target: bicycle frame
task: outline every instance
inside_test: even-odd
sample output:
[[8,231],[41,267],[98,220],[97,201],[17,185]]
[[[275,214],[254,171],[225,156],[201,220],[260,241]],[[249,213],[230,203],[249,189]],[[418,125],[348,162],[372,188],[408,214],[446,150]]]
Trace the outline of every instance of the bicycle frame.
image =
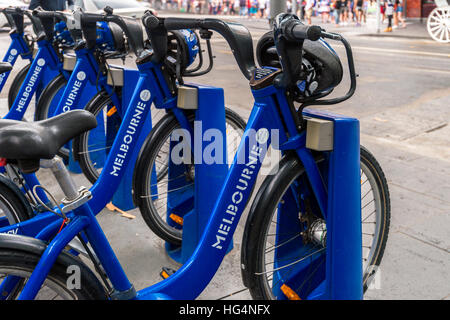
[[[34,94],[42,90],[43,85],[47,84],[55,77],[61,73],[67,78],[68,78],[69,73],[63,69],[63,65],[49,41],[45,40],[38,41],[38,50],[34,59],[32,60],[30,68],[27,74],[15,100],[8,113],[3,119],[21,120],[23,117],[27,109]],[[37,179],[34,174],[23,174],[23,177],[26,183],[31,188],[38,183]],[[48,199],[41,189],[37,191],[43,201],[48,202]],[[13,42],[10,47],[11,51],[18,45]],[[22,47],[23,43],[18,38],[16,40]],[[0,168],[0,172],[4,172],[4,168]],[[16,38],[17,34],[10,35],[15,38]]]
[[[47,240],[56,234],[43,255],[21,294],[20,299],[33,299],[61,251],[78,233],[83,232],[94,250],[115,290],[113,297],[123,299],[150,299],[155,298],[188,299],[196,298],[209,283],[223,260],[239,220],[249,200],[266,152],[271,142],[271,137],[267,133],[274,129],[279,130],[279,149],[285,151],[294,149],[304,165],[307,176],[324,218],[327,218],[329,200],[324,182],[311,152],[306,147],[306,131],[298,131],[289,106],[284,89],[276,88],[272,85],[263,89],[253,90],[255,103],[239,147],[206,228],[195,251],[189,259],[176,273],[165,280],[147,288],[136,292],[126,276],[96,219],[95,214],[102,210],[115,191],[115,187],[120,181],[127,165],[142,125],[139,120],[146,116],[153,101],[158,108],[175,108],[176,97],[171,96],[166,85],[161,92],[157,87],[166,83],[157,79],[163,79],[159,66],[148,63],[138,66],[141,73],[136,89],[105,166],[97,182],[91,189],[93,200],[71,212],[67,217],[72,220],[57,235],[57,231],[63,221],[50,213],[42,214],[28,221],[4,228],[0,231],[35,236],[39,239]],[[7,279],[2,283],[0,288],[8,285]],[[256,139],[252,136],[251,132],[256,132]],[[325,290],[325,286],[320,285],[319,289]],[[355,169],[359,177],[359,167]],[[203,261],[208,261],[207,267]]]
[[[76,64],[72,72],[69,77],[69,72],[62,69],[62,64],[54,54],[54,48],[45,40],[39,44],[40,48],[35,58],[36,64],[31,65],[30,70],[40,70],[39,75],[46,72],[45,65],[40,67],[37,63],[38,59],[43,59],[50,62],[49,68],[56,71],[61,70],[65,76],[69,78],[65,89],[64,89],[60,100],[52,102],[53,110],[49,110],[49,114],[53,116],[69,111],[74,108],[85,107],[83,102],[87,102],[92,96],[83,94],[86,90],[86,86],[89,82],[94,87],[96,83],[110,95],[113,102],[119,109],[121,106],[121,102],[111,86],[107,85],[106,77],[102,74],[99,77],[99,66],[91,50],[85,49],[76,50]],[[11,110],[5,118],[18,119],[23,116],[27,108],[27,102],[18,105],[16,100]],[[34,174],[22,174],[27,187],[31,190],[35,186],[40,184]],[[41,79],[37,77],[34,81],[33,88],[21,90],[19,94],[25,92],[30,100],[36,87]],[[46,195],[39,188],[38,194],[45,203],[49,201]],[[31,75],[33,77],[34,72],[29,72],[24,82],[25,84]],[[13,111],[16,105],[16,111]]]
[[[158,108],[173,109],[176,105],[176,97],[172,96],[169,89],[165,83],[164,76],[160,70],[160,66],[156,66],[150,63],[137,66],[140,74],[133,96],[127,109],[116,138],[110,151],[102,173],[96,183],[92,186],[91,190],[95,203],[90,200],[90,205],[94,213],[98,213],[102,210],[112,197],[124,174],[131,156],[135,150],[136,141],[144,125],[144,120],[150,111],[151,104],[154,103]],[[50,221],[60,221],[54,214],[47,212],[38,215],[32,219],[1,230],[0,233],[11,233],[32,236],[36,236],[42,230],[46,228]],[[184,116],[181,112],[179,116]]]
[[[85,106],[79,103],[82,98],[83,100],[83,94],[87,84],[89,83],[94,86],[98,84],[99,88],[105,90],[110,95],[113,102],[120,109],[121,103],[116,94],[111,86],[107,85],[106,76],[99,74],[99,66],[92,51],[84,48],[75,50],[76,56],[76,63],[71,75],[68,80],[66,87],[62,95],[59,103],[53,113],[53,116],[75,109]],[[86,98],[90,99],[91,97]]]
[[[7,62],[14,65],[17,60],[18,56],[20,55],[22,59],[32,61],[32,52],[30,52],[30,49],[24,38],[24,34],[19,34],[14,32],[10,34],[11,42],[5,55],[2,62]],[[0,74],[0,93],[3,88],[9,76],[10,71]]]
[[47,83],[59,74],[61,73],[68,79],[68,72],[63,69],[63,65],[50,42],[47,40],[41,40],[37,42],[38,46],[38,50],[36,55],[32,62],[28,73],[9,112],[3,119],[21,120],[25,113],[34,94],[42,83]]

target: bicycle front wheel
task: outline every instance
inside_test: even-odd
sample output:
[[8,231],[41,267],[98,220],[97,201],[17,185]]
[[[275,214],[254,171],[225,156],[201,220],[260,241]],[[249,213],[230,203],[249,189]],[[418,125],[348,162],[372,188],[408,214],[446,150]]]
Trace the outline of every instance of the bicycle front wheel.
[[[153,129],[142,149],[136,166],[133,187],[136,202],[145,221],[151,230],[163,240],[176,245],[180,245],[182,241],[183,216],[194,208],[194,192],[195,172],[193,164],[186,164],[174,165],[172,161],[169,165],[169,156],[171,148],[172,135],[182,128],[179,123],[173,115],[168,115]],[[246,125],[245,121],[236,113],[225,107],[228,165],[235,155]],[[194,119],[192,115],[189,120],[193,123]],[[156,175],[152,174],[155,170]]]
[[[286,156],[281,160],[276,187],[271,186],[272,193],[267,195],[264,191],[269,184],[274,182],[270,178],[266,179],[257,195],[251,208],[244,232],[241,261],[243,280],[254,299],[305,299],[322,280],[325,270],[326,245],[320,235],[326,234],[326,222],[316,214],[317,206],[313,200],[299,196],[308,184],[304,168],[295,156]],[[367,289],[374,273],[381,262],[388,235],[390,216],[390,203],[387,182],[379,164],[366,148],[361,147],[361,209],[363,260],[363,289]]]
[[0,228],[6,226],[18,223],[29,219],[32,213],[31,207],[29,203],[19,189],[8,179],[2,175],[0,175]]
[[[97,180],[102,170],[121,124],[122,120],[121,110],[115,106],[110,97],[106,92],[102,91],[92,98],[90,102],[86,105],[85,109],[95,115],[97,120],[97,127],[89,131],[83,133],[74,139],[73,143],[75,158],[78,161],[83,173],[90,182],[94,184]],[[152,114],[152,123],[156,123],[164,114],[164,110],[156,109]],[[117,95],[120,96],[121,92],[117,92]]]
[[[72,259],[72,264],[55,263],[34,300],[104,300],[106,295],[99,282],[84,266]],[[39,261],[40,256],[30,253],[17,250],[7,249],[0,249],[0,285],[4,289],[2,293],[2,299],[9,300],[14,300],[18,298],[24,287]],[[76,278],[78,271],[79,279]]]
[[11,84],[8,94],[8,108],[11,109],[22,85],[28,72],[30,68],[31,64],[27,64],[20,70],[18,72]]

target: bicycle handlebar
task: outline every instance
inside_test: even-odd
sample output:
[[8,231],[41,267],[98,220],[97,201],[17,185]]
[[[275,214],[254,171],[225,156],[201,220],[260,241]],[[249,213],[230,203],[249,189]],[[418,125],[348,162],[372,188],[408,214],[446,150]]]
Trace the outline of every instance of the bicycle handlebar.
[[23,15],[24,13],[22,9],[17,7],[16,8],[12,7],[8,7],[6,8],[0,9],[0,13],[1,11],[5,16],[11,28],[11,31],[19,34],[23,34],[24,32],[24,22]]
[[110,22],[114,23],[120,27],[127,37],[130,46],[138,58],[144,50],[143,37],[142,32],[142,28],[139,23],[129,18],[124,17],[112,14],[112,9],[107,7],[104,9],[106,14],[84,13],[81,16],[81,22],[85,37],[89,48],[93,48],[95,46],[96,36],[95,30],[97,22]]
[[312,41],[316,41],[320,38],[322,34],[322,30],[320,26],[309,26],[305,25],[298,21],[294,20],[290,20],[285,24],[283,26],[283,32],[288,40],[303,40],[307,39]]
[[165,40],[164,33],[167,34],[167,30],[194,29],[203,29],[216,31],[226,40],[230,47],[239,66],[241,71],[247,79],[251,78],[253,70],[256,68],[253,55],[253,45],[251,36],[247,28],[240,24],[234,23],[228,23],[218,19],[200,19],[178,18],[159,18],[148,12],[142,18],[143,24],[146,28],[154,50],[158,58],[165,57],[166,51],[162,49],[158,50]]
[[55,18],[60,20],[67,21],[67,17],[65,13],[56,11],[44,11],[36,9],[35,8],[32,12],[34,16],[36,16],[41,19],[51,19]]

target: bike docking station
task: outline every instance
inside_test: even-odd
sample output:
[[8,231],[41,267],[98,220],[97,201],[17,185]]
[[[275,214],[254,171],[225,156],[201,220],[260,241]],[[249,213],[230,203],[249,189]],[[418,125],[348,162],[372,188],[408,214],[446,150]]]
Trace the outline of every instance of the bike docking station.
[[[57,101],[56,106],[53,102],[48,113],[53,116],[76,109],[84,109],[84,107],[97,92],[96,84],[97,78],[97,73],[93,72],[95,71],[94,62],[89,60],[92,58],[85,49],[75,51],[75,55],[69,54],[65,54],[63,57],[63,70],[71,73],[64,90],[59,91],[52,101]],[[69,152],[69,157],[67,165],[70,172],[78,174],[83,172],[74,158],[71,141],[67,145]]]
[[[118,86],[122,86],[122,92],[121,103],[122,107],[119,111],[122,119],[124,118],[128,104],[132,99],[134,91],[137,86],[139,75],[139,70],[113,65],[108,71],[108,76],[107,80],[109,85]],[[130,165],[127,166],[126,172],[119,185],[117,190],[112,199],[112,204],[123,211],[127,211],[135,208],[132,192],[132,182],[135,163],[139,153],[135,151],[130,158]],[[152,127],[151,109],[147,116],[143,121],[144,125],[137,141],[137,150],[140,150],[146,138],[150,134]],[[109,150],[117,133],[118,127],[114,127],[114,119],[112,122],[108,121],[106,131],[106,150]],[[107,113],[114,113],[113,107]],[[106,153],[103,162],[106,161]]]
[[[193,131],[189,133],[191,137],[183,137],[183,139],[190,139],[191,155],[188,161],[192,165],[186,177],[186,164],[173,162],[173,156],[178,142],[171,139],[168,172],[168,189],[173,190],[167,196],[167,223],[172,226],[183,229],[181,246],[166,242],[166,250],[168,254],[174,261],[183,264],[189,259],[196,248],[206,227],[228,172],[224,98],[224,92],[222,88],[193,84],[186,84],[179,87],[177,108],[191,110],[195,113],[195,119]],[[212,156],[213,160],[204,156],[208,153]],[[228,251],[232,249],[234,245],[231,241]],[[215,148],[213,153],[211,147]],[[212,135],[208,134],[208,130]],[[183,154],[183,158],[187,155]]]
[[[139,70],[117,65],[110,65],[107,70],[106,79],[106,84],[112,87],[121,87],[121,92],[120,101],[113,102],[113,105],[108,105],[106,117],[101,112],[97,117],[97,129],[93,130],[88,142],[91,146],[91,141],[95,141],[94,148],[99,151],[92,152],[92,160],[98,168],[103,168],[119,128],[120,124],[126,113],[128,105],[132,98],[139,79]],[[131,162],[112,199],[112,204],[123,211],[133,210],[135,207],[132,196],[132,180],[134,167],[138,154],[134,152],[130,159]],[[90,79],[88,86],[84,88],[83,95],[86,94],[90,100],[97,92],[96,83],[98,75],[93,73],[85,76],[83,71],[83,78]],[[140,149],[145,139],[149,134],[152,128],[151,112],[149,112],[147,118],[143,119],[144,125],[138,139],[138,148]],[[72,155],[69,157],[69,168],[72,172],[76,173],[80,170]],[[90,63],[82,59],[78,59],[73,72],[77,74],[77,67],[80,66],[80,70],[94,70],[91,68],[82,67],[83,63]],[[87,100],[85,104],[79,102],[78,106],[83,106],[87,104]]]
[[[98,92],[99,88],[99,80],[97,63],[98,62],[92,61],[93,55],[88,53],[86,49],[83,49],[75,56],[64,55],[64,69],[71,72],[73,76],[70,77],[62,97],[57,100],[66,102],[60,104],[54,114],[55,115],[75,109],[83,109]],[[98,118],[98,124],[97,129],[101,132],[106,133],[106,136],[96,135],[97,131],[93,131],[93,136],[99,148],[103,147],[106,152],[95,152],[93,156],[97,164],[102,167],[107,158],[108,152],[117,133],[118,126],[110,124],[121,120],[126,112],[126,107],[132,96],[136,84],[139,77],[139,70],[114,65],[109,67],[105,81],[108,86],[121,87],[122,96],[120,101],[116,101],[113,106],[109,106],[107,118],[107,129],[105,125],[103,118]],[[129,210],[134,208],[130,197],[131,193],[127,188],[126,197],[121,195],[124,190],[117,192],[115,197],[117,204],[114,204],[123,210]],[[73,173],[82,173],[81,169],[72,152],[72,148],[69,146],[69,153],[68,168]],[[131,178],[128,185],[131,189]],[[150,131],[145,129],[147,135]],[[119,114],[120,120],[116,119]],[[108,94],[112,92],[105,92]]]
[[[318,268],[317,279],[314,280],[316,289],[308,295],[308,299],[359,300],[363,298],[362,232],[361,223],[361,194],[359,120],[314,109],[303,109],[303,118],[307,121],[306,140],[306,147],[311,150],[324,152],[326,161],[317,166],[321,172],[326,192],[326,228],[324,233],[321,226],[311,228],[313,232],[319,234],[317,241],[326,248],[326,254],[317,254],[310,259],[298,263],[290,275],[283,274],[282,269],[274,273],[274,283],[281,279],[279,286],[273,288],[275,296],[283,295],[281,284],[286,283],[295,288],[295,275],[299,275],[311,268]],[[289,201],[293,199],[286,199],[284,204],[279,207],[277,235],[291,230],[294,226],[291,219],[286,218],[289,214]],[[283,248],[277,249],[275,255],[283,256]],[[300,156],[305,168],[311,166]],[[276,245],[283,240],[277,239]],[[300,243],[293,241],[292,246]],[[274,269],[281,267],[275,264]]]

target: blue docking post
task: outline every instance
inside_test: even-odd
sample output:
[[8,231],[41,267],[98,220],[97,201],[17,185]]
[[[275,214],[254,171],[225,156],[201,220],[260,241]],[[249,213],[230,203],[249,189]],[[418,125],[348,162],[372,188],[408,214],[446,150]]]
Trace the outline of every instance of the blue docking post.
[[361,200],[360,169],[360,144],[359,121],[353,118],[308,109],[304,114],[315,118],[319,118],[333,122],[333,147],[329,158],[328,173],[327,236],[326,271],[327,277],[323,287],[325,294],[321,298],[327,299],[350,300],[363,299],[363,290],[362,281],[363,277],[362,254]]
[[[198,107],[195,113],[194,134],[193,140],[194,144],[193,153],[195,173],[195,182],[189,191],[185,190],[181,192],[171,192],[168,198],[168,215],[178,209],[185,212],[175,212],[183,218],[183,234],[181,247],[166,243],[166,249],[170,257],[180,263],[185,263],[193,253],[198,244],[209,219],[228,172],[224,100],[223,89],[214,87],[189,84],[190,88],[196,88],[198,93]],[[169,178],[171,170],[177,171],[176,166],[169,164]],[[229,250],[234,246],[231,242]]]
[[[124,176],[116,192],[113,197],[112,202],[115,206],[125,211],[130,210],[135,208],[132,195],[132,181],[135,164],[139,152],[135,152],[130,159],[130,163],[127,168]],[[122,120],[125,114],[128,103],[131,101],[133,93],[139,78],[139,71],[137,70],[124,68],[124,86],[122,92]],[[145,126],[143,127],[138,139],[136,149],[139,150],[152,128],[152,123],[151,112],[149,112],[146,119],[144,119]]]
[[[96,85],[90,82],[87,82],[85,87],[83,91],[83,95],[81,96],[77,106],[78,107],[84,108],[97,91]],[[79,174],[83,172],[82,171],[77,161],[75,161],[73,154],[72,142],[69,142],[67,145],[69,152],[68,168],[70,172]],[[99,123],[100,126],[103,123]],[[57,99],[58,101],[61,99]]]

